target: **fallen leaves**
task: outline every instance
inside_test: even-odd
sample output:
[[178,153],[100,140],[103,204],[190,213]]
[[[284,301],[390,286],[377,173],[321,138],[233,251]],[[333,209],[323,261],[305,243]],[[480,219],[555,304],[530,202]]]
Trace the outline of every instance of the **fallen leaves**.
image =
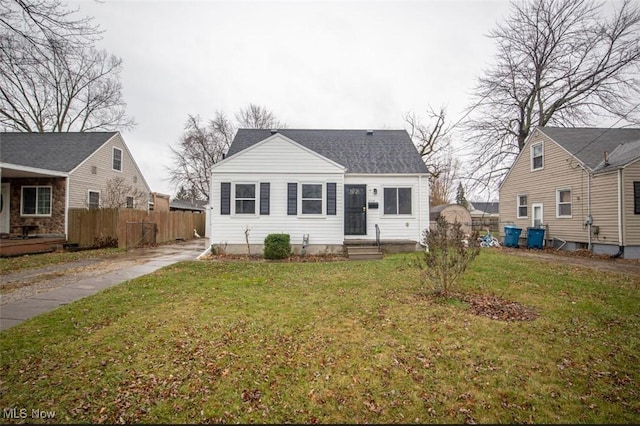
[[496,320],[507,321],[534,321],[539,315],[534,309],[524,306],[517,302],[509,301],[493,295],[479,294],[473,294],[471,295],[465,295],[461,296],[462,300],[469,304],[471,312],[476,315],[483,316]]

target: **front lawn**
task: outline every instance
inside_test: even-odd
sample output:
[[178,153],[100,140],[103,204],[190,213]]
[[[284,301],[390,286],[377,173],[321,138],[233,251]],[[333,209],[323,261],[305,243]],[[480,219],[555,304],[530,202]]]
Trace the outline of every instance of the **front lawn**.
[[464,278],[462,292],[497,297],[526,306],[539,315],[533,321],[503,321],[473,314],[464,297],[446,300],[429,298],[419,286],[418,271],[410,265],[411,254],[387,256],[383,261],[308,263],[268,262],[183,262],[157,271],[11,328],[1,334],[0,397],[4,423],[24,409],[28,418],[14,421],[48,421],[31,417],[32,413],[55,414],[53,422],[238,423],[636,423],[640,422],[640,285],[637,277],[579,268],[509,256],[497,250],[483,250]]

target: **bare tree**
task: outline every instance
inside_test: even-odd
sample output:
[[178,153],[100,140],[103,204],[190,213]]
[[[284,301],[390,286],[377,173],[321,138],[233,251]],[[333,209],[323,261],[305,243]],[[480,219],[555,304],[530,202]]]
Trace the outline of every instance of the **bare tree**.
[[410,136],[417,148],[420,155],[428,168],[430,176],[436,179],[441,172],[439,161],[437,157],[438,152],[450,146],[450,140],[447,136],[449,130],[445,127],[446,121],[446,109],[442,106],[437,112],[429,105],[427,112],[427,118],[430,123],[426,125],[423,124],[421,118],[414,113],[408,113],[404,115],[404,119],[409,127],[408,131]]
[[465,126],[469,145],[472,149],[473,166],[477,182],[495,182],[504,175],[524,145],[526,139],[535,126],[555,125],[564,126],[592,125],[604,117],[638,123],[638,114],[632,114],[640,97],[640,8],[629,0],[624,0],[618,8],[608,15],[603,11],[603,4],[587,0],[528,0],[511,2],[511,15],[488,35],[496,41],[498,50],[495,64],[479,80],[474,92],[474,101],[467,114],[473,112]]
[[24,132],[116,130],[128,129],[134,126],[134,120],[126,115],[120,80],[122,65],[121,59],[93,47],[100,33],[89,18],[74,19],[74,13],[63,8],[59,1],[40,0],[31,2],[20,0],[0,0],[3,13],[0,22],[0,122],[5,128]]
[[460,160],[454,156],[452,147],[449,145],[438,152],[437,157],[434,161],[435,167],[439,172],[437,177],[430,176],[430,196],[429,200],[431,206],[435,206],[443,204],[447,204],[451,202],[456,186],[456,182],[460,180]]
[[230,146],[238,127],[249,128],[286,128],[286,124],[276,119],[273,113],[264,107],[260,107],[250,104],[249,106],[239,111],[235,114],[237,125],[230,121],[223,111],[217,111],[214,118],[205,125],[201,123],[201,117],[190,115],[185,125],[185,132],[176,148],[171,147],[174,161],[172,167],[167,168],[171,183],[176,187],[183,186],[188,188],[194,198],[208,200],[209,196],[211,173],[211,167],[223,158]]
[[265,107],[256,105],[251,103],[246,107],[238,111],[235,116],[237,122],[238,128],[267,129],[279,129],[286,128],[286,124],[278,120],[273,113]]
[[[0,37],[3,41],[9,39],[24,40],[33,47],[42,48],[44,52],[61,45],[84,46],[90,45],[98,39],[101,31],[97,26],[92,24],[92,17],[76,17],[75,12],[66,8],[60,0],[0,0]],[[1,48],[6,48],[10,46],[0,42]]]
[[123,177],[118,176],[107,180],[104,194],[102,194],[101,204],[103,208],[133,208],[143,206],[146,208],[148,200],[148,194],[133,184],[128,184]]
[[427,119],[430,123],[425,125],[415,113],[404,114],[404,119],[409,127],[408,131],[429,171],[430,191],[430,205],[435,206],[449,203],[455,188],[455,182],[459,179],[460,167],[460,161],[454,154],[450,135],[450,131],[453,126],[447,125],[446,110],[443,106],[437,111],[429,106],[427,112]]
[[209,199],[211,172],[211,167],[223,158],[231,143],[235,130],[231,123],[223,112],[218,111],[213,119],[203,126],[200,116],[189,116],[185,126],[185,132],[181,138],[177,148],[171,147],[174,161],[174,166],[168,169],[171,184],[186,186],[200,199]]

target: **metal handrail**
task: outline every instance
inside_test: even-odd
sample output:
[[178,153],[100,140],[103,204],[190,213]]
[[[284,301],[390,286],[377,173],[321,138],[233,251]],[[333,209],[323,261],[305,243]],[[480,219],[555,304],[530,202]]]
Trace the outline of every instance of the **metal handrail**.
[[378,252],[381,252],[380,233],[380,229],[378,225],[379,224],[375,224],[376,236],[376,244]]

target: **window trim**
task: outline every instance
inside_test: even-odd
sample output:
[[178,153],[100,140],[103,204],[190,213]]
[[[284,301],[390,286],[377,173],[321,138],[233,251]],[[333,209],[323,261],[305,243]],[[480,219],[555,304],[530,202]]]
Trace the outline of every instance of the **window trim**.
[[[325,183],[321,182],[298,182],[299,187],[298,194],[298,216],[305,217],[322,217],[326,216],[326,188]],[[303,188],[305,185],[309,185],[320,186],[321,198],[303,198],[303,192],[304,192]],[[304,213],[303,208],[304,201],[317,201],[320,201],[321,213]]]
[[[20,217],[52,217],[53,199],[53,189],[51,185],[22,185],[20,192]],[[35,211],[36,213],[31,214],[29,213],[24,213],[24,188],[36,188]],[[49,188],[49,212],[45,214],[38,214],[38,209],[39,189],[42,188]]]
[[[414,217],[414,187],[410,185],[407,186],[400,185],[396,186],[382,186],[382,217],[387,217],[392,218],[403,217],[405,218],[410,217]],[[411,213],[399,213],[400,209],[400,204],[399,189],[409,189],[410,197],[410,203]],[[386,213],[386,200],[385,193],[387,189],[396,189],[396,213]]]
[[[519,219],[525,219],[529,217],[528,215],[529,211],[528,202],[528,194],[517,194],[516,197],[516,217]],[[520,208],[522,207],[526,208],[526,215],[522,216],[520,213]],[[526,204],[520,204],[521,201],[520,197],[526,197]]]
[[[89,210],[94,209],[99,209],[102,200],[101,199],[101,192],[98,190],[88,190],[87,193],[87,207]],[[93,208],[91,206],[91,201],[90,199],[91,193],[97,193],[98,195],[98,206]]]
[[[112,170],[120,172],[124,171],[123,170],[123,150],[117,147],[113,147],[112,152]],[[117,150],[118,151],[120,152],[119,164],[120,168],[115,168],[116,156],[115,154]]]
[[[561,219],[572,219],[573,209],[572,203],[573,205],[572,188],[560,188],[556,190],[556,218]],[[569,205],[571,210],[571,214],[567,215],[560,215],[560,205]],[[570,202],[560,202],[560,192],[569,192]]]
[[[242,181],[238,182],[233,182],[231,190],[231,198],[232,216],[246,217],[259,216],[259,187],[257,182],[247,182]],[[254,198],[236,198],[236,189],[237,185],[252,185],[254,189]],[[238,213],[236,209],[236,200],[254,200],[254,209],[253,213]]]
[[[530,149],[530,165],[531,171],[535,171],[544,169],[544,145],[542,141],[539,142],[531,144]],[[539,167],[534,167],[534,159],[538,157],[538,156],[534,156],[534,149],[538,147],[539,146],[541,150],[541,152],[539,156],[541,158],[541,166]]]

